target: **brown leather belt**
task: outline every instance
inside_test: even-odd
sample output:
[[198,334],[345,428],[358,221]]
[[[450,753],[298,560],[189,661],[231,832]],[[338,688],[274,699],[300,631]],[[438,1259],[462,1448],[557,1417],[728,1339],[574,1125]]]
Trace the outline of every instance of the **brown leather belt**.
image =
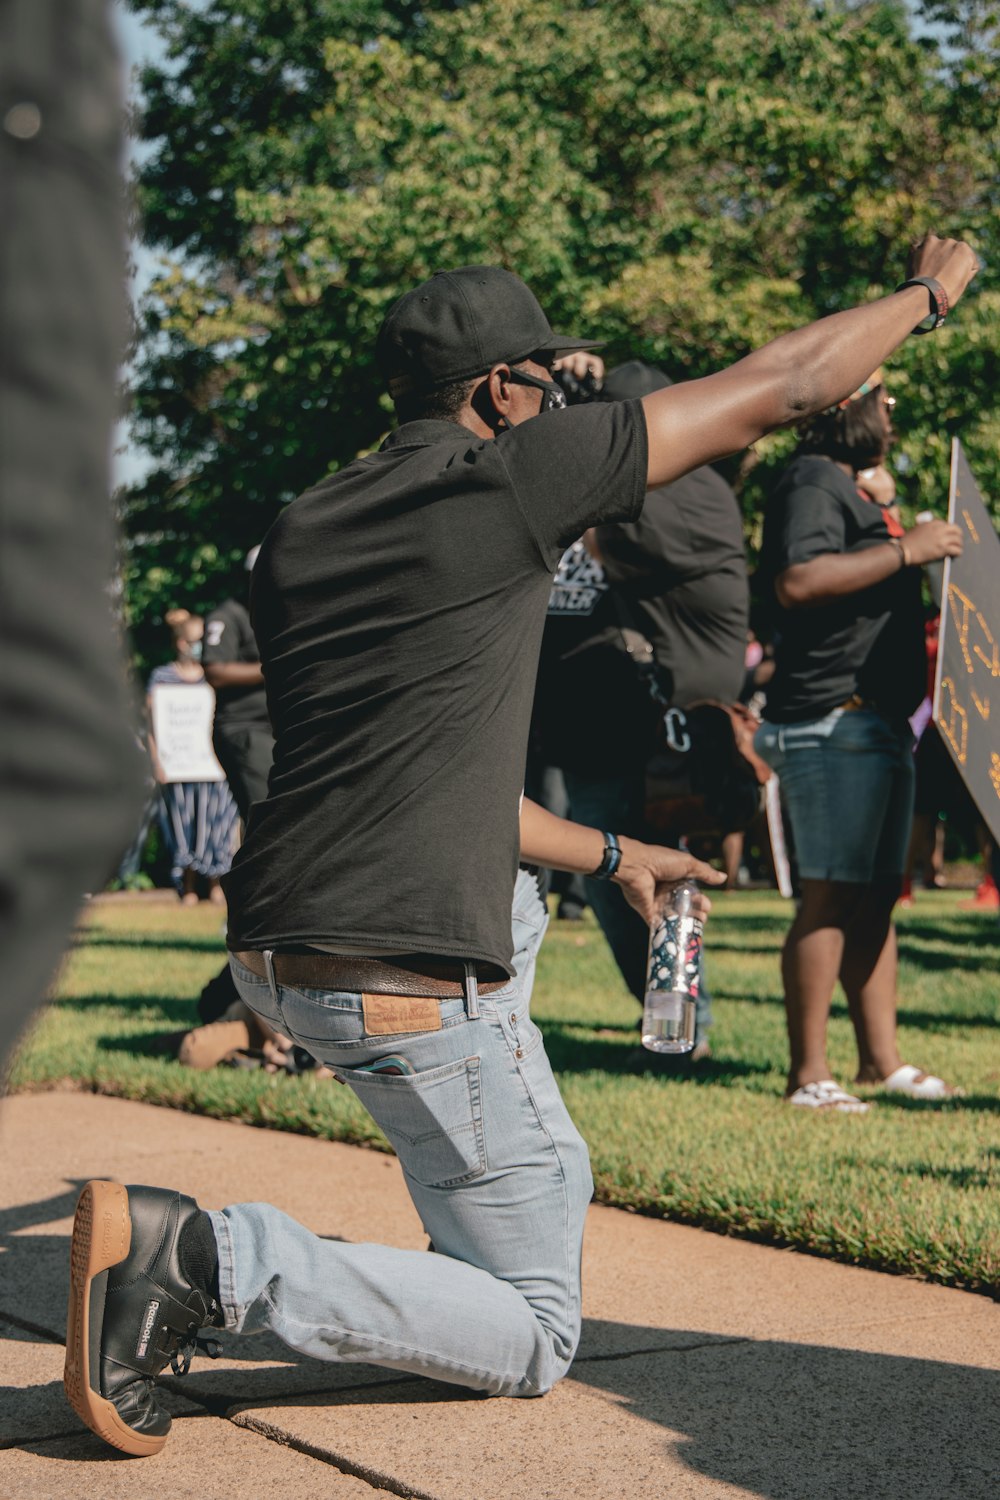
[[854,711],[863,710],[875,713],[892,725],[900,725],[905,722],[906,716],[899,709],[893,710],[882,707],[879,703],[855,693],[851,697],[838,707],[845,711]]
[[[276,982],[292,986],[351,993],[368,993],[441,998],[459,998],[465,995],[464,967],[458,962],[422,960],[420,970],[409,969],[376,959],[320,953],[292,953],[274,952],[272,962]],[[255,950],[234,951],[234,956],[248,969],[261,978],[268,978],[263,953]],[[502,989],[510,980],[477,982],[478,992],[486,994]]]

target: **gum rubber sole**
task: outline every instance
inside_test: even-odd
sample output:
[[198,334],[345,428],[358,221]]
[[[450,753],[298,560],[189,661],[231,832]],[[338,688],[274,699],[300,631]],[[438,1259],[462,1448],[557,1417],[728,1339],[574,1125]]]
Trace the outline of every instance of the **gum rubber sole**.
[[166,1434],[155,1436],[138,1433],[122,1420],[113,1404],[91,1385],[91,1301],[94,1281],[128,1255],[131,1243],[131,1221],[126,1187],[116,1183],[94,1180],[85,1185],[78,1200],[71,1241],[71,1270],[64,1387],[70,1404],[86,1425],[107,1443],[133,1456],[148,1456],[160,1451],[166,1440]]
[[207,1070],[215,1067],[234,1051],[246,1051],[251,1045],[250,1028],[243,1020],[214,1022],[197,1028],[185,1035],[178,1052],[178,1061],[183,1065],[198,1070]]

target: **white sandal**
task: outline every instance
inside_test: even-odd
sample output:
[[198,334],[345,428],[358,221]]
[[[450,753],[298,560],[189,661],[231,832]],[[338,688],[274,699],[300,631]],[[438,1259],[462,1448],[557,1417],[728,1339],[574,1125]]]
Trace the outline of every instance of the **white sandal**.
[[867,1112],[870,1107],[868,1103],[850,1094],[831,1079],[804,1084],[786,1097],[786,1102],[796,1107],[816,1110],[859,1114]]
[[887,1092],[900,1094],[920,1100],[940,1102],[949,1098],[962,1097],[964,1090],[949,1085],[940,1077],[928,1074],[913,1065],[902,1065],[882,1081],[880,1087]]

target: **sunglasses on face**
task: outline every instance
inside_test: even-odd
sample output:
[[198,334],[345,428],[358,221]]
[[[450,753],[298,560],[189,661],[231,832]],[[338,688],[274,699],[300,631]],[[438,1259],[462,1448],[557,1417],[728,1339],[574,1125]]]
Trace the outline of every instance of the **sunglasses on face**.
[[566,395],[559,385],[552,381],[547,381],[516,368],[511,367],[509,376],[510,382],[539,389],[544,393],[541,411],[562,409],[567,406]]

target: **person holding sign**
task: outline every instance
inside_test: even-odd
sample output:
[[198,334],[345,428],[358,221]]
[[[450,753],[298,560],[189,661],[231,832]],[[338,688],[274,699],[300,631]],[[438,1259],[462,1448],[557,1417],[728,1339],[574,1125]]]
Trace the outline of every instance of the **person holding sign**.
[[786,1098],[796,1107],[862,1113],[870,1106],[834,1082],[826,1055],[827,1020],[838,977],[846,994],[860,1054],[856,1083],[936,1101],[954,1092],[943,1080],[901,1060],[896,1037],[897,949],[891,914],[900,893],[912,822],[914,779],[913,737],[907,720],[925,696],[926,673],[920,567],[961,551],[962,537],[956,526],[934,519],[905,532],[874,482],[892,441],[891,411],[895,405],[879,369],[851,395],[803,424],[798,452],[783,476],[766,514],[761,568],[778,605],[776,668],[755,749],[778,774],[794,837],[801,884],[801,904],[784,945],[782,968],[791,1057]]
[[156,778],[160,786],[160,823],[171,858],[171,878],[184,904],[198,904],[197,877],[208,880],[210,900],[224,901],[218,879],[228,871],[232,859],[238,810],[222,770],[212,750],[213,691],[206,682],[200,659],[204,622],[184,609],[173,609],[164,616],[173,637],[175,660],[153,670],[148,685],[151,754]]

